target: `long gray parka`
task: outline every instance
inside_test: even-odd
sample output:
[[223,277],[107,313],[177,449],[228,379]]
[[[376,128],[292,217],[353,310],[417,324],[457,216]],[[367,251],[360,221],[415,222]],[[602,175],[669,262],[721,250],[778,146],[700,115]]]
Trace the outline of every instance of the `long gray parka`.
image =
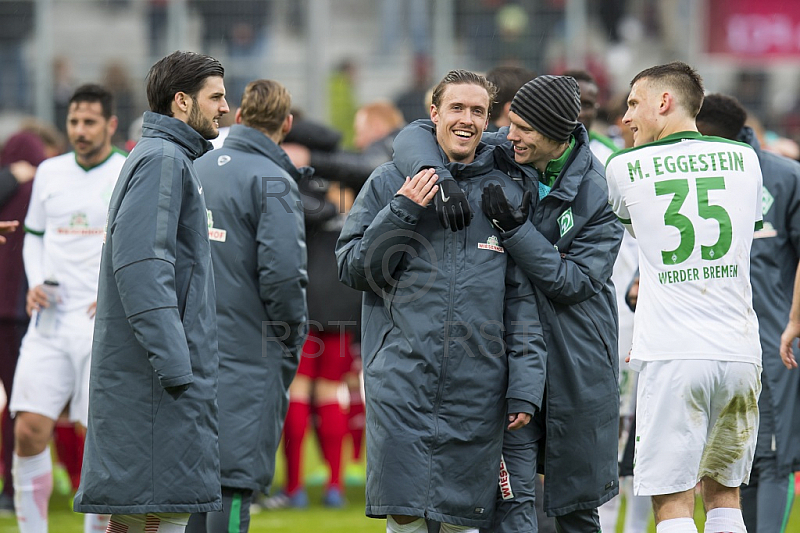
[[214,285],[205,201],[192,162],[212,146],[183,121],[147,111],[144,116],[143,136],[125,162],[110,202],[105,245],[102,254],[90,378],[89,418],[81,482],[74,504],[75,511],[107,514],[184,513],[222,510],[219,471],[217,392],[218,359]]
[[[533,290],[529,282],[498,243],[499,234],[484,217],[476,218],[466,231],[455,233],[441,229],[432,205],[426,209],[397,193],[405,178],[390,162],[376,169],[359,194],[342,230],[336,249],[340,280],[363,292],[362,340],[367,420],[367,460],[366,515],[376,518],[391,514],[425,517],[441,522],[474,527],[488,526],[493,514],[506,412],[532,412],[540,406],[544,375],[544,348]],[[448,164],[475,210],[479,210],[482,188],[487,183],[501,183],[516,202],[521,200],[522,188],[493,167],[491,149],[484,149],[472,164]]]
[[[549,516],[561,516],[573,511],[595,508],[612,498],[619,490],[617,457],[619,404],[617,339],[618,331],[615,295],[610,278],[621,241],[623,229],[607,203],[607,188],[603,165],[592,156],[587,131],[579,124],[573,133],[575,146],[549,194],[534,204],[529,220],[510,236],[502,235],[502,244],[535,287],[548,355],[544,407],[537,417],[544,417],[544,446],[540,446],[538,461],[546,476],[543,505]],[[399,133],[395,141],[395,163],[404,175],[412,175],[423,167],[435,167],[441,180],[450,177],[435,155],[437,150],[431,141],[430,122],[416,121]],[[511,143],[506,141],[507,127],[497,133],[484,133],[483,140],[496,145],[495,158],[498,168],[523,182],[523,186],[537,196],[539,175],[531,165],[520,166],[515,163]],[[478,210],[473,222],[485,217]]]
[[763,228],[755,233],[751,253],[751,280],[753,287],[753,306],[758,317],[763,369],[762,376],[763,389],[759,399],[760,411],[769,410],[774,421],[774,434],[760,431],[756,455],[767,454],[774,445],[780,476],[800,470],[800,445],[796,442],[800,431],[800,372],[785,369],[779,355],[780,338],[788,318],[797,265],[800,258],[800,163],[762,150],[751,128],[745,126],[740,133],[738,140],[748,143],[755,149],[761,166],[763,178]]
[[208,153],[194,163],[205,193],[216,288],[220,362],[219,389],[221,482],[224,487],[243,488],[267,492],[274,473],[276,453],[288,404],[288,388],[297,370],[307,319],[306,292],[307,279],[304,219],[296,181],[302,177],[283,150],[259,130],[235,124],[220,148]]

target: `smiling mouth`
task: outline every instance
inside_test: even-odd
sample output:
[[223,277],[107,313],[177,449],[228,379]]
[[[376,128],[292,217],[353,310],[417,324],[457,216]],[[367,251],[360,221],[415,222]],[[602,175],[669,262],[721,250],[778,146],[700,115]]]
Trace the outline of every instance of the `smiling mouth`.
[[471,139],[474,135],[474,133],[466,131],[460,130],[454,130],[454,135],[462,139]]

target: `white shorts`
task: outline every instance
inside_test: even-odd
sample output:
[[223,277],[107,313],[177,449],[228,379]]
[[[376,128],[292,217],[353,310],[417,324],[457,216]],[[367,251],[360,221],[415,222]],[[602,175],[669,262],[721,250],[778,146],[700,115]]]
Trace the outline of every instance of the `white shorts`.
[[36,329],[33,319],[22,342],[14,378],[12,394],[9,403],[9,411],[13,417],[19,412],[29,412],[39,414],[57,420],[69,402],[69,420],[77,421],[86,426],[88,421],[88,399],[90,360],[94,321],[83,311],[75,312],[60,318],[59,328],[53,337],[43,337]]
[[759,418],[757,401],[761,390],[760,367],[751,363],[704,360],[646,361],[641,370],[638,383],[636,422],[636,441],[634,461],[634,493],[640,496],[669,494],[690,490],[704,477],[708,477],[727,487],[735,487],[748,482],[755,450]]

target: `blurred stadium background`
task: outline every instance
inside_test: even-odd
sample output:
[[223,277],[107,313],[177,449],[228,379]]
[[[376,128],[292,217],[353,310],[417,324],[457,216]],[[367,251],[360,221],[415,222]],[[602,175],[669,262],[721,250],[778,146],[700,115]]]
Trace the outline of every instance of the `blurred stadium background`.
[[62,127],[66,100],[74,87],[83,82],[103,82],[118,94],[121,136],[146,107],[143,79],[151,63],[175,48],[207,52],[224,62],[231,106],[236,104],[246,81],[261,77],[278,79],[291,89],[296,106],[310,117],[348,130],[355,107],[381,97],[420,109],[419,98],[448,70],[456,67],[484,71],[501,64],[519,64],[540,73],[559,73],[567,68],[586,68],[596,76],[601,89],[601,103],[626,92],[630,78],[642,68],[680,58],[699,69],[709,90],[735,94],[768,129],[800,140],[800,104],[796,95],[800,76],[800,2],[769,0],[177,0],[0,0],[0,143],[22,115],[29,114]]

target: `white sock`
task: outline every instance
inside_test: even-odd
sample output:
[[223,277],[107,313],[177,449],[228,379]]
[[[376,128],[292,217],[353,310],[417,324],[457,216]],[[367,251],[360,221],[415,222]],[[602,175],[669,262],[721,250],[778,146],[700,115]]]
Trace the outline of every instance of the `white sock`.
[[598,511],[601,530],[604,533],[615,533],[616,529],[620,505],[621,495],[617,495],[610,500],[599,507]]
[[743,519],[741,510],[734,508],[716,508],[711,510],[707,513],[704,531],[706,533],[747,533]]
[[111,515],[107,531],[108,533],[184,533],[190,516],[190,514],[180,513],[156,513],[158,514],[118,515]]
[[20,533],[48,533],[48,502],[53,490],[52,461],[49,446],[42,453],[29,457],[20,457],[16,454],[13,455],[13,470],[16,514]]
[[656,533],[698,533],[696,525],[692,518],[676,518],[662,521],[656,525]]
[[102,533],[106,532],[109,522],[110,515],[84,514],[84,533]]
[[440,529],[440,533],[479,533],[479,530],[470,526],[462,526],[445,523],[442,523]]
[[391,515],[387,515],[387,533],[428,533],[427,524],[423,518],[419,518],[407,524],[401,525],[396,522]]

